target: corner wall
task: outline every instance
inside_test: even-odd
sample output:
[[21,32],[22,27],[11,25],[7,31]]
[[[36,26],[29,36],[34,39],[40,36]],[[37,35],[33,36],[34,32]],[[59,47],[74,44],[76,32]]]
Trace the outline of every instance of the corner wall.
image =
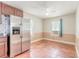
[[[62,42],[66,42],[71,44],[75,44],[75,13],[70,14],[58,17],[57,17],[46,19],[42,20],[44,19],[39,18],[29,14],[25,13],[24,16],[24,18],[31,20],[31,41],[35,41],[36,39],[36,41],[40,39],[41,38],[47,38],[53,40],[61,41]],[[51,28],[51,22],[55,20],[60,20],[62,17],[63,21],[63,37],[58,37],[53,35]]]
[[[44,24],[43,28],[44,26],[44,34],[43,32],[44,38],[48,38],[49,39],[58,41],[65,42],[72,44],[76,43],[75,42],[75,13],[71,14],[65,15],[64,16],[56,17],[48,19],[43,20]],[[52,31],[52,24],[50,24],[54,21],[59,20],[62,18],[63,22],[63,36],[62,37],[54,36],[53,32]]]
[[76,12],[76,47],[77,55],[79,58],[79,5]]
[[24,17],[25,19],[29,19],[31,21],[30,28],[31,37],[31,41],[34,41],[40,39],[38,38],[42,38],[43,35],[42,34],[43,31],[42,26],[43,26],[42,23],[42,19],[36,16],[26,13],[24,13]]

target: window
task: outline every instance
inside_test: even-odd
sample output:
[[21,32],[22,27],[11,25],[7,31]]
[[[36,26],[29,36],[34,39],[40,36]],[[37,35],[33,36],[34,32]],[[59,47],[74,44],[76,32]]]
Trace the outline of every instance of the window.
[[53,21],[52,24],[52,31],[60,31],[60,21]]
[[61,36],[62,36],[62,18],[61,20],[57,20],[56,22],[56,20],[52,22],[52,31],[53,33],[58,35]]

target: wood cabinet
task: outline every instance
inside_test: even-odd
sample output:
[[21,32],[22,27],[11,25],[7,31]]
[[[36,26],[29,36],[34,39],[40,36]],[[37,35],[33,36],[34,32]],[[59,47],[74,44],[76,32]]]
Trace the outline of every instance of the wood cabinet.
[[0,57],[5,55],[5,43],[0,43]]
[[23,11],[22,11],[19,9],[15,8],[15,16],[18,16],[23,17]]
[[0,3],[0,13],[7,15],[13,15],[21,17],[23,17],[23,11],[19,9],[8,5],[3,3]]
[[0,57],[7,57],[7,37],[0,37]]
[[10,57],[13,57],[21,53],[21,42],[16,42],[18,43],[11,44],[11,46]]
[[1,16],[1,11],[2,7],[1,9],[2,3],[0,1],[0,14]]
[[10,6],[6,4],[2,3],[2,14],[9,15],[14,15],[15,12],[13,7]]

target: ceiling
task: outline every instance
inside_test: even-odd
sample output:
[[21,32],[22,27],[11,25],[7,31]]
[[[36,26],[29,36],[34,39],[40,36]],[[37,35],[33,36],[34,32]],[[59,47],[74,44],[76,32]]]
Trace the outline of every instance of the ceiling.
[[77,7],[79,4],[79,2],[77,1],[5,1],[4,3],[11,5],[20,9],[25,10],[23,11],[39,17],[42,18],[54,17],[63,15],[71,13],[74,13],[75,12]]

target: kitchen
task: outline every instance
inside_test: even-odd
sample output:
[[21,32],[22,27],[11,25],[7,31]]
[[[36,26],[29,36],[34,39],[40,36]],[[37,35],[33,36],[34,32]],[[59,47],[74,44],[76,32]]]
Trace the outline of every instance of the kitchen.
[[76,1],[1,1],[0,4],[0,58],[75,58],[79,57],[79,0],[78,2]]
[[[1,54],[0,52],[0,57],[8,57],[6,56],[11,57],[13,57],[19,54],[24,52],[25,51],[29,50],[30,46],[30,20],[26,20],[26,22],[23,18],[23,10],[21,10],[17,8],[11,6],[4,3],[0,2],[0,16],[1,14],[0,21],[1,19],[0,23],[1,21],[0,26],[0,50]],[[27,26],[28,25],[28,27],[24,27]]]

